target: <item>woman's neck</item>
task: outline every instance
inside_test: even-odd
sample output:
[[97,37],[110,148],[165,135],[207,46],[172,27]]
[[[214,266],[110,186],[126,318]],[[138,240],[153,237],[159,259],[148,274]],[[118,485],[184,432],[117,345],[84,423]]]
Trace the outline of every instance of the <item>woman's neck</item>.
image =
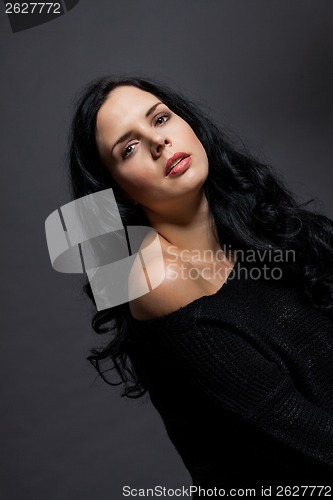
[[209,250],[216,253],[221,247],[216,240],[212,231],[213,221],[205,194],[203,192],[198,196],[186,201],[182,201],[181,206],[175,207],[162,216],[152,212],[148,212],[147,216],[151,225],[159,234],[163,238],[172,246],[176,246],[179,251],[186,250],[190,252],[195,250],[196,254]]

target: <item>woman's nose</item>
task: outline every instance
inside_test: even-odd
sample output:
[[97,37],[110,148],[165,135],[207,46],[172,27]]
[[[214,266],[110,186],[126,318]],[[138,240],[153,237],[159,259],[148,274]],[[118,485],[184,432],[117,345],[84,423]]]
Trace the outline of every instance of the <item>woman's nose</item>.
[[162,135],[158,135],[153,138],[151,147],[152,153],[155,157],[159,157],[162,153],[165,147],[165,146],[172,145],[171,139],[167,137],[163,137]]

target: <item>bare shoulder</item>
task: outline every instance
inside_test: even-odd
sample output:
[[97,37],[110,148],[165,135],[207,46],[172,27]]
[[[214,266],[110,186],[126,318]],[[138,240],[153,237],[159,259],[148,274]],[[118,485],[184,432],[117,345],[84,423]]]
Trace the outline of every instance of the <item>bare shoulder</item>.
[[139,320],[146,320],[164,316],[177,310],[200,296],[200,291],[196,283],[183,277],[178,265],[170,260],[165,252],[163,252],[163,259],[155,257],[149,260],[144,269],[139,265],[136,270],[135,280],[132,280],[132,291],[135,287],[139,287],[141,291],[146,288],[147,292],[129,302],[130,310],[133,317]]
[[[144,266],[139,253],[134,263],[129,281],[130,297],[134,297],[129,303],[131,313],[133,317],[139,320],[147,320],[167,315],[203,296],[215,293],[224,283],[233,266],[232,262],[223,263],[217,268],[212,267],[211,272],[214,277],[204,276],[204,271],[210,271],[204,267],[200,268],[199,264],[194,267],[188,261],[180,259],[178,253],[172,253],[171,247],[161,240],[162,256],[160,251],[158,257],[156,252],[152,252],[144,261]],[[139,289],[140,293],[136,293]]]

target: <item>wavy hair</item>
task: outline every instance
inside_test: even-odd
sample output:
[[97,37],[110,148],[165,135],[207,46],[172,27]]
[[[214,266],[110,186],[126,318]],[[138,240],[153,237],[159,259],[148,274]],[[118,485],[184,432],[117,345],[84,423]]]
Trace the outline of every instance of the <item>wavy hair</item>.
[[[98,111],[110,93],[118,86],[129,85],[152,93],[189,124],[205,148],[209,163],[209,172],[204,188],[214,225],[214,234],[221,247],[227,247],[233,250],[250,250],[258,252],[293,250],[297,258],[292,262],[284,262],[289,282],[296,287],[313,305],[333,318],[333,222],[326,216],[307,208],[313,199],[300,204],[269,165],[260,162],[243,147],[235,146],[222,130],[196,105],[187,98],[155,80],[137,77],[114,78],[107,76],[95,80],[85,87],[77,100],[69,134],[69,157],[71,193],[75,199],[111,187],[114,192],[123,225],[150,225],[140,206],[135,206],[123,196],[99,157],[96,141],[96,119]],[[97,334],[108,334],[107,344],[101,348],[93,348],[87,358],[106,382],[112,385],[124,384],[123,396],[140,398],[147,390],[138,370],[132,365],[130,345],[127,338],[129,305],[123,304],[118,306],[95,313],[92,320],[92,327]],[[119,377],[118,382],[107,380],[104,374],[110,370],[115,370]],[[83,289],[94,303],[90,285],[88,280]],[[100,367],[105,362],[111,366],[105,370]]]

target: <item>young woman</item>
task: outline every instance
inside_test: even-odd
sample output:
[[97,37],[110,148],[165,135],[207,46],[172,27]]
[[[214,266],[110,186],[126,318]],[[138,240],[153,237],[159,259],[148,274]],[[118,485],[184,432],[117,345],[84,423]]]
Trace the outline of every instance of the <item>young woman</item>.
[[[333,471],[333,224],[331,220],[300,205],[268,166],[233,146],[225,136],[193,103],[161,84],[138,78],[114,79],[106,77],[91,83],[79,99],[73,120],[70,144],[71,182],[75,199],[108,188],[113,189],[124,225],[146,225],[156,229],[162,248],[165,277],[162,283],[148,293],[128,303],[96,313],[93,320],[94,331],[111,335],[105,349],[93,349],[89,359],[104,378],[100,363],[110,362],[120,376],[127,397],[139,397],[147,391],[164,422],[168,433],[190,473],[194,484],[203,488],[227,488],[252,487],[273,486],[330,485]],[[144,273],[133,278],[144,281],[160,271],[160,263],[151,258]],[[92,299],[91,289],[88,283],[84,289]]]

